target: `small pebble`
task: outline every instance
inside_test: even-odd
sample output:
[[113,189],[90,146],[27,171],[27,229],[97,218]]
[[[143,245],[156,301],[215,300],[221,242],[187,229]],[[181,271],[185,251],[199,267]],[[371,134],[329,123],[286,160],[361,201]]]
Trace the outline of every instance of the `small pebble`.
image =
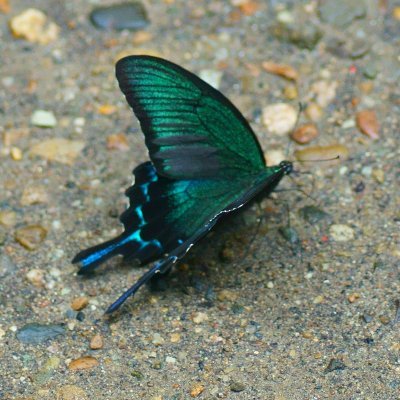
[[47,203],[48,201],[48,195],[46,190],[43,186],[37,185],[33,186],[29,186],[25,187],[21,197],[20,202],[22,206],[29,206],[35,204],[40,204]]
[[[359,85],[360,90],[365,94],[370,94],[374,88],[374,84],[370,81],[363,81],[365,82],[361,82]],[[354,125],[355,127],[355,122]],[[343,127],[343,124],[342,125]]]
[[4,210],[5,211],[0,211],[0,225],[2,225],[8,228],[13,227],[16,223],[16,214],[14,211]]
[[388,316],[384,315],[383,315],[379,317],[379,319],[382,324],[387,325],[389,324],[391,320]]
[[347,367],[346,366],[342,360],[336,359],[332,358],[334,359],[331,359],[328,365],[325,370],[325,373],[334,372],[332,371],[339,370],[343,370]]
[[37,287],[43,287],[45,286],[45,282],[44,278],[45,274],[45,271],[40,269],[35,268],[30,270],[29,270],[26,275],[27,280]]
[[283,93],[286,99],[291,100],[298,98],[298,91],[297,87],[293,84],[288,84],[290,85],[285,86]]
[[230,390],[233,392],[241,392],[245,390],[246,386],[244,383],[237,381],[232,381],[230,385]]
[[47,16],[42,11],[33,8],[29,8],[11,19],[9,26],[14,37],[25,39],[32,43],[47,44],[56,40],[59,36],[60,28],[54,23],[48,20]]
[[69,165],[73,165],[75,160],[79,155],[85,146],[85,143],[81,141],[76,141],[60,138],[54,138],[52,139],[45,140],[35,145],[30,149],[30,153],[41,157],[50,161],[54,161]]
[[176,361],[176,358],[169,356],[167,356],[165,360],[167,364],[168,363],[172,363],[170,364],[176,363],[177,359]]
[[371,166],[367,165],[368,166],[364,166],[361,170],[361,174],[365,176],[365,177],[369,177],[373,174],[372,173],[373,170]]
[[220,301],[233,301],[237,299],[238,297],[238,293],[234,291],[226,289],[223,289],[218,293],[217,298]]
[[222,75],[223,75],[221,71],[209,69],[205,69],[205,70],[200,71],[199,75],[201,79],[202,79],[210,85],[216,89],[219,89],[221,83]]
[[361,18],[365,17],[366,11],[366,7],[363,1],[357,0],[337,0],[333,2],[331,1],[325,1],[319,2],[319,12],[320,16],[323,21],[333,25],[341,29],[351,24],[354,19]]
[[400,21],[400,6],[397,6],[393,8],[393,10],[392,14],[394,19],[398,21]]
[[97,335],[93,336],[91,340],[89,345],[90,349],[95,350],[97,350],[103,348],[103,344],[104,345],[102,336],[99,334],[95,334]]
[[18,340],[26,344],[38,344],[54,339],[59,336],[65,334],[65,329],[63,326],[54,324],[47,324],[31,323],[25,325],[17,330],[16,336]]
[[281,150],[269,150],[264,153],[264,155],[265,159],[268,166],[279,165],[280,162],[286,159],[286,158],[284,154]]
[[84,389],[74,385],[65,385],[60,387],[57,391],[56,400],[89,400],[89,398]]
[[18,268],[7,254],[0,252],[0,278],[4,278],[7,276],[11,276],[11,275],[16,273]]
[[12,147],[10,151],[11,158],[15,161],[19,161],[22,160],[23,156],[22,150],[20,148],[16,147]]
[[68,364],[68,369],[73,370],[81,370],[90,369],[97,366],[100,362],[95,358],[91,356],[83,356],[83,357],[76,359],[72,361]]
[[30,225],[22,227],[16,230],[15,235],[15,240],[28,250],[36,250],[45,239],[47,235],[47,230],[39,225]]
[[61,361],[59,357],[53,356],[46,360],[46,361],[41,367],[37,373],[33,378],[36,383],[40,385],[42,385],[51,379],[51,378],[54,374],[56,369],[60,366]]
[[287,79],[297,81],[299,76],[297,70],[290,66],[285,64],[279,64],[265,61],[262,64],[263,69],[268,72],[273,74],[278,75]]
[[349,295],[348,294],[348,298],[347,296],[349,302],[352,303],[356,302],[360,297],[360,294],[358,293],[353,293]]
[[56,126],[57,125],[57,121],[54,115],[51,111],[41,110],[36,110],[32,115],[30,120],[32,125],[45,128],[52,128]]
[[325,299],[324,298],[322,295],[318,295],[320,296],[316,296],[313,300],[314,305],[315,304],[319,304],[323,303]]
[[0,12],[4,13],[5,14],[10,12],[11,8],[9,2],[9,0],[0,0]]
[[350,129],[355,127],[355,121],[352,119],[346,119],[348,120],[343,121],[342,125],[340,126],[344,129]]
[[379,123],[376,114],[375,110],[365,110],[359,111],[356,115],[356,123],[361,132],[372,139],[375,140],[379,138]]
[[291,24],[295,22],[295,19],[293,15],[290,11],[286,10],[283,10],[279,12],[276,17],[277,21],[283,24]]
[[192,317],[192,321],[196,324],[200,324],[208,320],[208,315],[206,313],[200,312],[195,312]]
[[383,170],[381,169],[374,169],[372,172],[372,176],[375,180],[377,182],[381,184],[383,184],[385,180],[385,174]]
[[109,104],[103,104],[98,107],[98,112],[102,115],[111,115],[116,112],[117,109],[116,106]]
[[313,124],[305,124],[300,126],[291,134],[291,138],[296,142],[300,144],[306,144],[310,142],[317,137],[318,137],[319,133],[317,127]]
[[162,345],[165,341],[159,333],[154,333],[153,336],[152,343],[157,346],[158,346]]
[[267,128],[270,133],[275,134],[281,136],[285,135],[292,131],[296,123],[297,117],[297,112],[295,108],[288,104],[282,103],[279,103],[271,105],[265,107],[262,112],[262,117],[263,123]]
[[321,107],[325,108],[335,99],[336,95],[336,91],[338,86],[338,82],[334,81],[322,80],[315,82],[311,85],[310,92],[314,95],[316,103]]
[[[372,80],[375,79],[379,71],[378,69],[378,65],[374,62],[368,62],[364,67],[362,70],[363,75],[367,78]],[[365,93],[369,94],[372,90],[372,85],[368,87],[367,84],[372,82],[365,82],[361,87]]]
[[144,43],[146,43],[153,39],[153,35],[149,32],[142,30],[144,31],[139,31],[135,33],[132,39],[132,43],[135,45],[140,45]]
[[294,228],[292,228],[289,226],[283,226],[279,228],[279,232],[285,240],[286,240],[291,244],[296,244],[300,242],[299,236],[297,232]]
[[355,236],[354,231],[351,227],[343,224],[333,224],[330,228],[329,232],[332,239],[338,242],[345,242],[353,240]]
[[312,332],[308,331],[304,331],[302,334],[303,337],[307,339],[312,339],[314,337]]
[[291,13],[290,11],[284,10],[278,13],[276,19],[277,23],[272,28],[272,34],[282,41],[290,42],[301,48],[304,48],[312,50],[317,44],[323,35],[322,31],[317,24],[311,21],[307,13],[298,8],[296,13]]
[[366,55],[370,50],[371,45],[369,40],[362,38],[353,37],[339,38],[335,37],[328,41],[327,46],[327,50],[333,54],[341,58],[348,58],[355,59],[360,58]]
[[149,25],[149,22],[145,8],[140,2],[132,2],[128,3],[115,4],[107,7],[100,7],[93,10],[90,15],[90,19],[94,26],[100,29],[107,30],[139,30],[144,28]]
[[191,387],[190,391],[190,395],[192,398],[196,398],[197,397],[203,392],[205,388],[202,384],[198,383],[196,383]]
[[89,299],[87,297],[81,296],[83,297],[78,297],[74,299],[71,303],[71,308],[75,311],[79,311],[85,308],[86,308],[89,303]]
[[329,217],[329,214],[325,212],[325,211],[318,207],[313,205],[303,207],[299,210],[299,214],[309,223],[313,225],[317,224],[320,221]]
[[118,133],[120,134],[113,134],[108,136],[107,139],[107,149],[112,150],[125,151],[129,150],[129,145],[128,140],[126,135],[122,133]]
[[340,164],[341,160],[345,160],[349,157],[349,152],[348,148],[344,145],[340,144],[332,144],[334,145],[322,146],[315,146],[300,150],[294,151],[295,158],[300,161],[308,161],[327,160],[324,162],[318,164],[321,165],[328,166]]
[[365,323],[370,323],[373,319],[372,315],[367,314],[363,314],[363,316],[362,317]]
[[170,339],[171,343],[179,343],[181,340],[181,335],[178,333],[173,333],[170,335]]
[[141,380],[145,377],[144,376],[141,372],[137,370],[133,370],[132,372],[131,370],[131,376],[132,376],[138,380],[140,381]]
[[243,2],[242,0],[238,6],[240,10],[244,15],[249,16],[253,15],[254,14],[258,11],[260,6],[256,1],[250,0],[244,0]]
[[323,112],[322,108],[317,104],[314,102],[310,102],[306,108],[305,110],[305,114],[309,120],[313,121],[311,122],[316,122],[322,118]]

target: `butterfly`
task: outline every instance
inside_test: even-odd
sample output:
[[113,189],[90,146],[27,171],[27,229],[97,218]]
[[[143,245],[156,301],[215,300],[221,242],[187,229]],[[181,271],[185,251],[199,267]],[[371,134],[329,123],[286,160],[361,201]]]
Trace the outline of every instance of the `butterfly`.
[[114,239],[82,251],[71,261],[80,265],[79,274],[84,274],[94,270],[97,266],[115,255],[122,255],[126,258],[136,259],[145,264],[156,261],[145,274],[107,309],[106,313],[113,313],[144,284],[157,274],[165,273],[211,230],[220,218],[237,210],[261,193],[267,195],[276,187],[283,177],[293,171],[292,162],[284,161],[275,166],[267,166],[259,143],[250,125],[234,105],[221,93],[195,75],[174,63],[157,57],[140,55],[121,58],[116,65],[116,75],[120,88],[141,125],[150,160],[139,165],[133,171],[135,182],[126,192],[130,206],[119,216],[125,231]]

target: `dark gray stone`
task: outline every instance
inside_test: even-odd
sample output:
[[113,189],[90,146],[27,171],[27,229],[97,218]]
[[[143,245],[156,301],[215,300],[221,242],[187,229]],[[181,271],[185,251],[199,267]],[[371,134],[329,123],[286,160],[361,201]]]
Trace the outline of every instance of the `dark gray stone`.
[[363,18],[366,14],[366,8],[365,4],[363,0],[338,0],[334,1],[330,0],[321,0],[319,8],[319,13],[322,20],[339,28],[343,28],[351,24],[352,20],[359,18]]
[[55,324],[47,324],[49,325],[34,323],[30,323],[25,325],[17,331],[16,336],[18,340],[26,344],[40,344],[49,340],[55,339],[57,337],[65,334],[65,329],[63,326]]
[[93,10],[90,15],[90,19],[94,26],[100,29],[107,30],[139,30],[145,28],[149,23],[146,10],[142,4],[138,2],[134,2],[130,3],[124,3],[106,7],[101,7]]
[[299,213],[305,220],[311,224],[315,224],[324,219],[329,217],[329,214],[324,211],[321,209],[315,206],[311,205],[312,206],[306,206],[300,209]]

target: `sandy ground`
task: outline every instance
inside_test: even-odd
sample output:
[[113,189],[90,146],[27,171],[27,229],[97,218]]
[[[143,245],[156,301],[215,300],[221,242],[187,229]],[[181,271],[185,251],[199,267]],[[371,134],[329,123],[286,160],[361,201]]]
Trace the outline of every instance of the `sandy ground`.
[[[339,26],[352,13],[346,12],[334,21],[322,21],[316,2],[266,1],[149,1],[145,3],[151,23],[142,33],[95,30],[87,17],[91,10],[107,1],[69,2],[38,0],[33,4],[61,29],[48,45],[12,37],[8,21],[32,5],[31,1],[11,0],[11,11],[0,14],[0,128],[4,136],[0,145],[0,399],[217,399],[400,399],[400,325],[396,318],[399,295],[399,117],[400,113],[399,72],[400,3],[367,1],[363,12],[344,26]],[[114,63],[120,56],[134,53],[158,54],[198,73],[210,70],[222,74],[220,89],[239,107],[252,124],[266,153],[282,154],[293,160],[294,149],[301,148],[286,136],[270,134],[261,119],[263,108],[283,101],[297,107],[298,101],[316,104],[318,136],[309,146],[338,143],[346,146],[350,157],[337,165],[307,163],[295,167],[305,173],[282,182],[281,189],[303,189],[279,192],[225,223],[197,247],[166,280],[163,291],[144,288],[115,315],[108,319],[103,316],[104,309],[145,270],[114,259],[89,278],[78,277],[70,260],[80,250],[113,236],[121,230],[117,217],[127,204],[123,192],[131,184],[133,167],[147,158],[143,137],[114,79]],[[289,20],[292,30],[319,32],[323,36],[311,50],[285,40],[277,23],[299,12],[304,18]],[[60,335],[35,344],[20,338],[28,324],[54,324]],[[358,110],[375,110],[379,124],[377,140],[361,133],[354,122]],[[264,60],[293,66],[299,74],[298,85],[262,69]],[[57,119],[49,129],[35,126],[30,119],[35,110],[51,111]],[[48,146],[38,157],[37,146],[55,138],[66,139],[67,154],[55,156]],[[290,244],[280,232],[289,225],[299,236],[298,243]],[[33,251],[19,244],[34,225]],[[80,296],[89,302],[78,314],[70,304]],[[327,213],[310,213],[309,205]],[[90,340],[102,338],[97,350]],[[303,112],[300,123],[309,121]]]

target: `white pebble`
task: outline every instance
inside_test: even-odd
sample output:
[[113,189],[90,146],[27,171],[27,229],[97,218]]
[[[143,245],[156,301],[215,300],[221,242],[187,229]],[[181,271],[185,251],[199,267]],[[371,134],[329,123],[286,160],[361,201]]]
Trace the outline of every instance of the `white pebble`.
[[167,356],[165,360],[167,363],[176,363],[177,359],[176,361],[176,358],[169,356]]
[[311,86],[311,91],[316,99],[317,104],[324,108],[335,99],[336,95],[336,91],[338,86],[338,82],[334,81],[321,80],[314,82]]
[[164,342],[165,341],[159,333],[154,333],[152,343],[157,346],[160,345],[162,345]]
[[208,320],[208,315],[205,313],[201,312],[197,312],[193,315],[192,319],[195,324],[199,324]]
[[8,77],[4,77],[1,82],[2,82],[3,86],[8,87],[12,86],[13,85],[15,81],[14,77],[10,77],[10,76]]
[[342,224],[335,224],[330,227],[330,234],[333,240],[340,242],[343,242],[353,240],[355,235],[354,234],[354,230],[349,226]]
[[59,259],[63,257],[64,255],[64,250],[62,249],[55,249],[53,255],[53,259]]
[[52,228],[55,230],[57,230],[61,228],[61,222],[58,220],[54,220],[52,223]]
[[297,112],[295,108],[288,104],[282,103],[278,103],[271,105],[267,106],[263,109],[262,116],[263,124],[267,127],[269,132],[277,135],[282,136],[287,134],[292,131],[296,123],[297,117]]
[[81,117],[77,117],[79,118],[75,118],[73,122],[74,126],[78,127],[82,127],[84,126],[86,121],[85,122],[85,118]]
[[286,10],[283,10],[277,14],[277,18],[278,22],[285,24],[291,24],[294,22],[294,18],[293,14]]
[[361,171],[362,175],[367,176],[365,177],[370,177],[372,173],[372,167],[370,166],[364,166]]
[[57,121],[54,115],[51,111],[41,110],[35,110],[31,117],[31,124],[35,126],[48,128],[55,127],[57,123]]
[[278,165],[281,161],[285,160],[286,157],[285,156],[281,150],[270,150],[264,153],[264,154],[266,162],[268,166]]
[[343,129],[347,129],[354,128],[356,126],[355,121],[354,119],[348,119],[344,121],[343,122],[341,126]]
[[222,72],[217,70],[205,69],[207,70],[202,70],[199,75],[201,79],[205,81],[213,87],[217,89],[219,88],[222,76]]

